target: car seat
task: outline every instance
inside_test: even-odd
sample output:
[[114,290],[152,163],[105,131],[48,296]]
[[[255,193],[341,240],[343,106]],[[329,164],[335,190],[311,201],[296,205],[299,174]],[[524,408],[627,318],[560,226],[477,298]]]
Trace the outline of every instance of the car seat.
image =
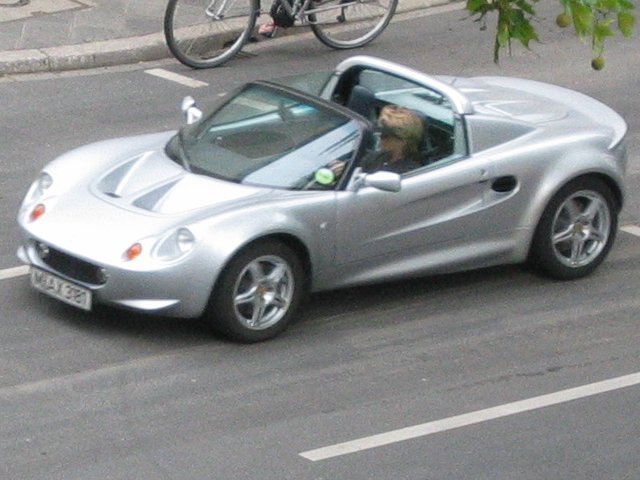
[[351,90],[345,106],[349,109],[359,114],[371,122],[376,122],[377,118],[377,115],[375,107],[377,100],[373,92],[367,88],[361,85],[355,85]]

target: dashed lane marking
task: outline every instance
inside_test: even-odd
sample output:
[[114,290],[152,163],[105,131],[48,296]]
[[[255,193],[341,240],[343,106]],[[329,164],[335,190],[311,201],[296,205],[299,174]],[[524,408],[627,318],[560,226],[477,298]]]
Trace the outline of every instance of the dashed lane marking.
[[621,230],[627,233],[640,237],[640,227],[635,225],[627,225],[620,227],[620,231]]
[[17,277],[27,275],[29,272],[29,266],[22,266],[1,270],[0,271],[0,280],[3,280]]
[[145,73],[167,80],[171,81],[193,88],[197,88],[204,87],[208,86],[208,83],[201,81],[160,68],[155,68],[153,69],[145,70]]
[[302,457],[315,462],[391,444],[481,423],[496,419],[564,403],[575,400],[640,384],[640,373],[632,374],[536,397],[531,398],[490,408],[404,428],[345,442],[300,453]]

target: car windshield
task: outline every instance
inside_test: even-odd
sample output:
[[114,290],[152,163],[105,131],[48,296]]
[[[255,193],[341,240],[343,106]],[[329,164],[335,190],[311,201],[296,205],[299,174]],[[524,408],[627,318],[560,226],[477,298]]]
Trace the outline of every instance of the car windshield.
[[167,144],[167,153],[177,161],[184,161],[193,172],[239,183],[278,188],[296,189],[313,188],[315,173],[334,160],[350,161],[358,147],[361,135],[361,128],[358,122],[332,108],[271,86],[260,84],[249,84],[202,121],[185,127]]

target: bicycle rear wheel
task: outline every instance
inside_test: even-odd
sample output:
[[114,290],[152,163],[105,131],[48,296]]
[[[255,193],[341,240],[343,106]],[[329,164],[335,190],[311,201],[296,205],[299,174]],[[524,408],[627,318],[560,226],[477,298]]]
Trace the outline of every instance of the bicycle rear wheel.
[[398,0],[317,0],[312,3],[312,10],[307,12],[312,29],[317,38],[326,45],[338,49],[347,49],[360,47],[372,41],[384,30],[389,23],[397,7]]
[[259,0],[169,0],[164,16],[164,32],[168,47],[175,57],[185,65],[195,68],[206,68],[220,65],[234,56],[249,39],[259,13]]

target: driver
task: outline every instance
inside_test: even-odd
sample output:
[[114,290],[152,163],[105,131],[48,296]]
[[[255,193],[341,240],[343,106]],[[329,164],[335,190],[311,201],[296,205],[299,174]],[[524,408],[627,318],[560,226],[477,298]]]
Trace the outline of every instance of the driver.
[[[401,174],[421,167],[419,148],[424,134],[423,121],[409,109],[395,105],[386,105],[382,109],[378,118],[378,129],[380,133],[380,140],[377,149],[365,155],[361,163],[364,172],[369,173],[381,170]],[[342,160],[333,160],[323,168],[319,170],[311,184],[329,186],[335,185],[345,169],[346,162]]]
[[419,148],[423,138],[424,132],[422,120],[409,109],[395,105],[387,105],[381,110],[378,120],[378,126],[380,133],[379,149],[365,156],[362,163],[363,170],[368,173],[383,170],[401,174],[421,167]]

